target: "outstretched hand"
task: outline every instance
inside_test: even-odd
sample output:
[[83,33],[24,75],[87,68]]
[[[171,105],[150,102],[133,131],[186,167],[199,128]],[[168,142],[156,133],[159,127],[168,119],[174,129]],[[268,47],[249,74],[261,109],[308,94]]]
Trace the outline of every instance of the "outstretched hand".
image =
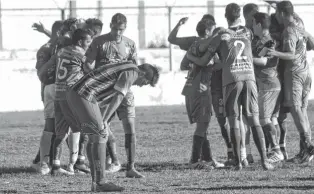
[[184,17],[180,19],[177,25],[181,26],[182,25],[183,25],[187,22],[188,18],[189,17]]
[[35,30],[39,32],[44,33],[45,32],[45,28],[43,24],[40,22],[38,23],[33,23],[32,27],[34,31]]

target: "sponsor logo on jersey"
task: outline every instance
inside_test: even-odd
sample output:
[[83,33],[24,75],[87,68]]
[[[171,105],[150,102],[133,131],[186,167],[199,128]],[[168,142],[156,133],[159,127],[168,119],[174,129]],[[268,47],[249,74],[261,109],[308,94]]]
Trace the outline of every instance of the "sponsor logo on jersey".
[[226,40],[226,41],[231,39],[231,38],[230,34],[225,34],[221,35],[221,40]]

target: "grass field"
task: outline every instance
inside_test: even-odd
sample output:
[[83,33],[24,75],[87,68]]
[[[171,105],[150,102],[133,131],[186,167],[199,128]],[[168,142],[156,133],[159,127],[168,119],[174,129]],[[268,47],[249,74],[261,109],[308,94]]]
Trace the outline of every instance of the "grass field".
[[[279,164],[275,171],[263,171],[258,162],[259,157],[253,143],[253,153],[255,157],[255,164],[238,172],[227,169],[207,171],[203,170],[190,170],[186,168],[191,151],[191,141],[194,127],[187,122],[184,106],[169,106],[165,107],[137,107],[137,167],[147,178],[139,180],[125,178],[125,170],[115,174],[107,175],[110,181],[126,187],[125,193],[187,193],[275,193],[314,193],[314,171],[313,164],[302,165]],[[29,166],[38,148],[40,135],[43,127],[43,114],[40,110],[32,112],[22,112],[0,113],[0,193],[90,193],[90,176],[84,175],[69,177],[64,176],[60,177],[43,176],[35,174]],[[214,117],[209,132],[209,137],[214,155],[220,162],[226,160],[226,149],[215,118]],[[113,124],[113,129],[117,137],[119,158],[123,164],[127,160],[124,151],[124,134],[120,123],[116,120]],[[298,135],[291,119],[288,137],[288,151],[291,157],[298,151]],[[309,108],[310,122],[314,122],[314,106],[312,102]],[[65,150],[62,161],[66,163],[68,159],[68,154]]]

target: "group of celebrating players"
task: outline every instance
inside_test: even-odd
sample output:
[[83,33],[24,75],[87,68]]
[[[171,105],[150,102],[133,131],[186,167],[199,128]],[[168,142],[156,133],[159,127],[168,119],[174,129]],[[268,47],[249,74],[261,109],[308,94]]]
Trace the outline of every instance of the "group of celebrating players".
[[[300,163],[312,161],[314,153],[314,147],[311,141],[311,131],[307,114],[307,103],[311,85],[311,79],[305,51],[314,49],[314,38],[305,31],[303,22],[296,14],[290,0],[276,3],[276,13],[271,15],[259,12],[257,4],[246,4],[243,9],[246,26],[240,25],[241,7],[234,3],[226,5],[225,15],[229,28],[216,27],[215,18],[209,14],[204,15],[197,25],[196,30],[200,37],[177,37],[178,30],[188,19],[183,17],[169,35],[169,42],[178,46],[187,52],[181,63],[181,70],[188,70],[188,76],[182,92],[186,99],[186,107],[190,123],[197,123],[194,134],[191,158],[189,165],[191,169],[218,168],[228,165],[240,170],[253,161],[250,145],[250,132],[252,132],[254,141],[261,157],[262,166],[266,170],[274,169],[274,163],[285,160]],[[57,21],[53,24],[51,32],[47,30],[40,24],[34,24],[35,29],[50,37],[49,41],[38,50],[36,67],[38,76],[42,84],[42,99],[44,104],[45,126],[40,142],[40,148],[32,166],[43,175],[50,173],[54,175],[60,174],[73,175],[77,173],[90,173],[92,177],[92,191],[122,191],[123,187],[107,182],[105,174],[119,171],[121,166],[117,156],[115,138],[110,128],[110,122],[116,114],[122,122],[125,133],[125,147],[127,155],[126,177],[144,178],[134,167],[136,145],[134,96],[130,89],[132,85],[157,85],[161,71],[156,66],[148,64],[137,65],[135,42],[122,35],[127,26],[127,19],[123,14],[117,13],[112,18],[110,25],[111,32],[100,36],[103,24],[99,19],[89,19],[85,20],[72,18],[64,21]],[[228,161],[221,163],[213,158],[207,134],[213,107],[226,144]],[[287,127],[286,118],[290,111],[300,135],[300,152],[294,157],[289,159],[285,147]],[[70,152],[70,157],[67,169],[61,168],[60,160],[63,142],[67,142]],[[85,163],[85,149],[89,164],[89,168]]]

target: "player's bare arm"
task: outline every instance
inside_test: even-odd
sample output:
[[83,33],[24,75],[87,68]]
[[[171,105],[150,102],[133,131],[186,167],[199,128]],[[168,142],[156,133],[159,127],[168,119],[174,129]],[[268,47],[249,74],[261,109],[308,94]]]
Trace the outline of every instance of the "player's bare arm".
[[32,26],[33,30],[35,30],[39,32],[44,34],[50,38],[51,38],[51,31],[50,31],[44,27],[44,25],[40,22],[38,23],[34,23]]
[[305,34],[308,40],[307,41],[307,49],[308,51],[313,50],[314,50],[314,38],[309,32],[305,32]]
[[186,23],[188,19],[188,17],[184,17],[183,19],[182,17],[174,28],[170,33],[168,37],[168,39],[169,43],[177,45],[179,45],[183,43],[181,42],[185,40],[177,37],[178,30],[179,32],[180,27]]
[[112,99],[113,100],[109,103],[108,107],[105,112],[103,116],[104,123],[108,123],[108,122],[111,117],[115,112],[121,103],[124,97],[123,93],[117,92]]

